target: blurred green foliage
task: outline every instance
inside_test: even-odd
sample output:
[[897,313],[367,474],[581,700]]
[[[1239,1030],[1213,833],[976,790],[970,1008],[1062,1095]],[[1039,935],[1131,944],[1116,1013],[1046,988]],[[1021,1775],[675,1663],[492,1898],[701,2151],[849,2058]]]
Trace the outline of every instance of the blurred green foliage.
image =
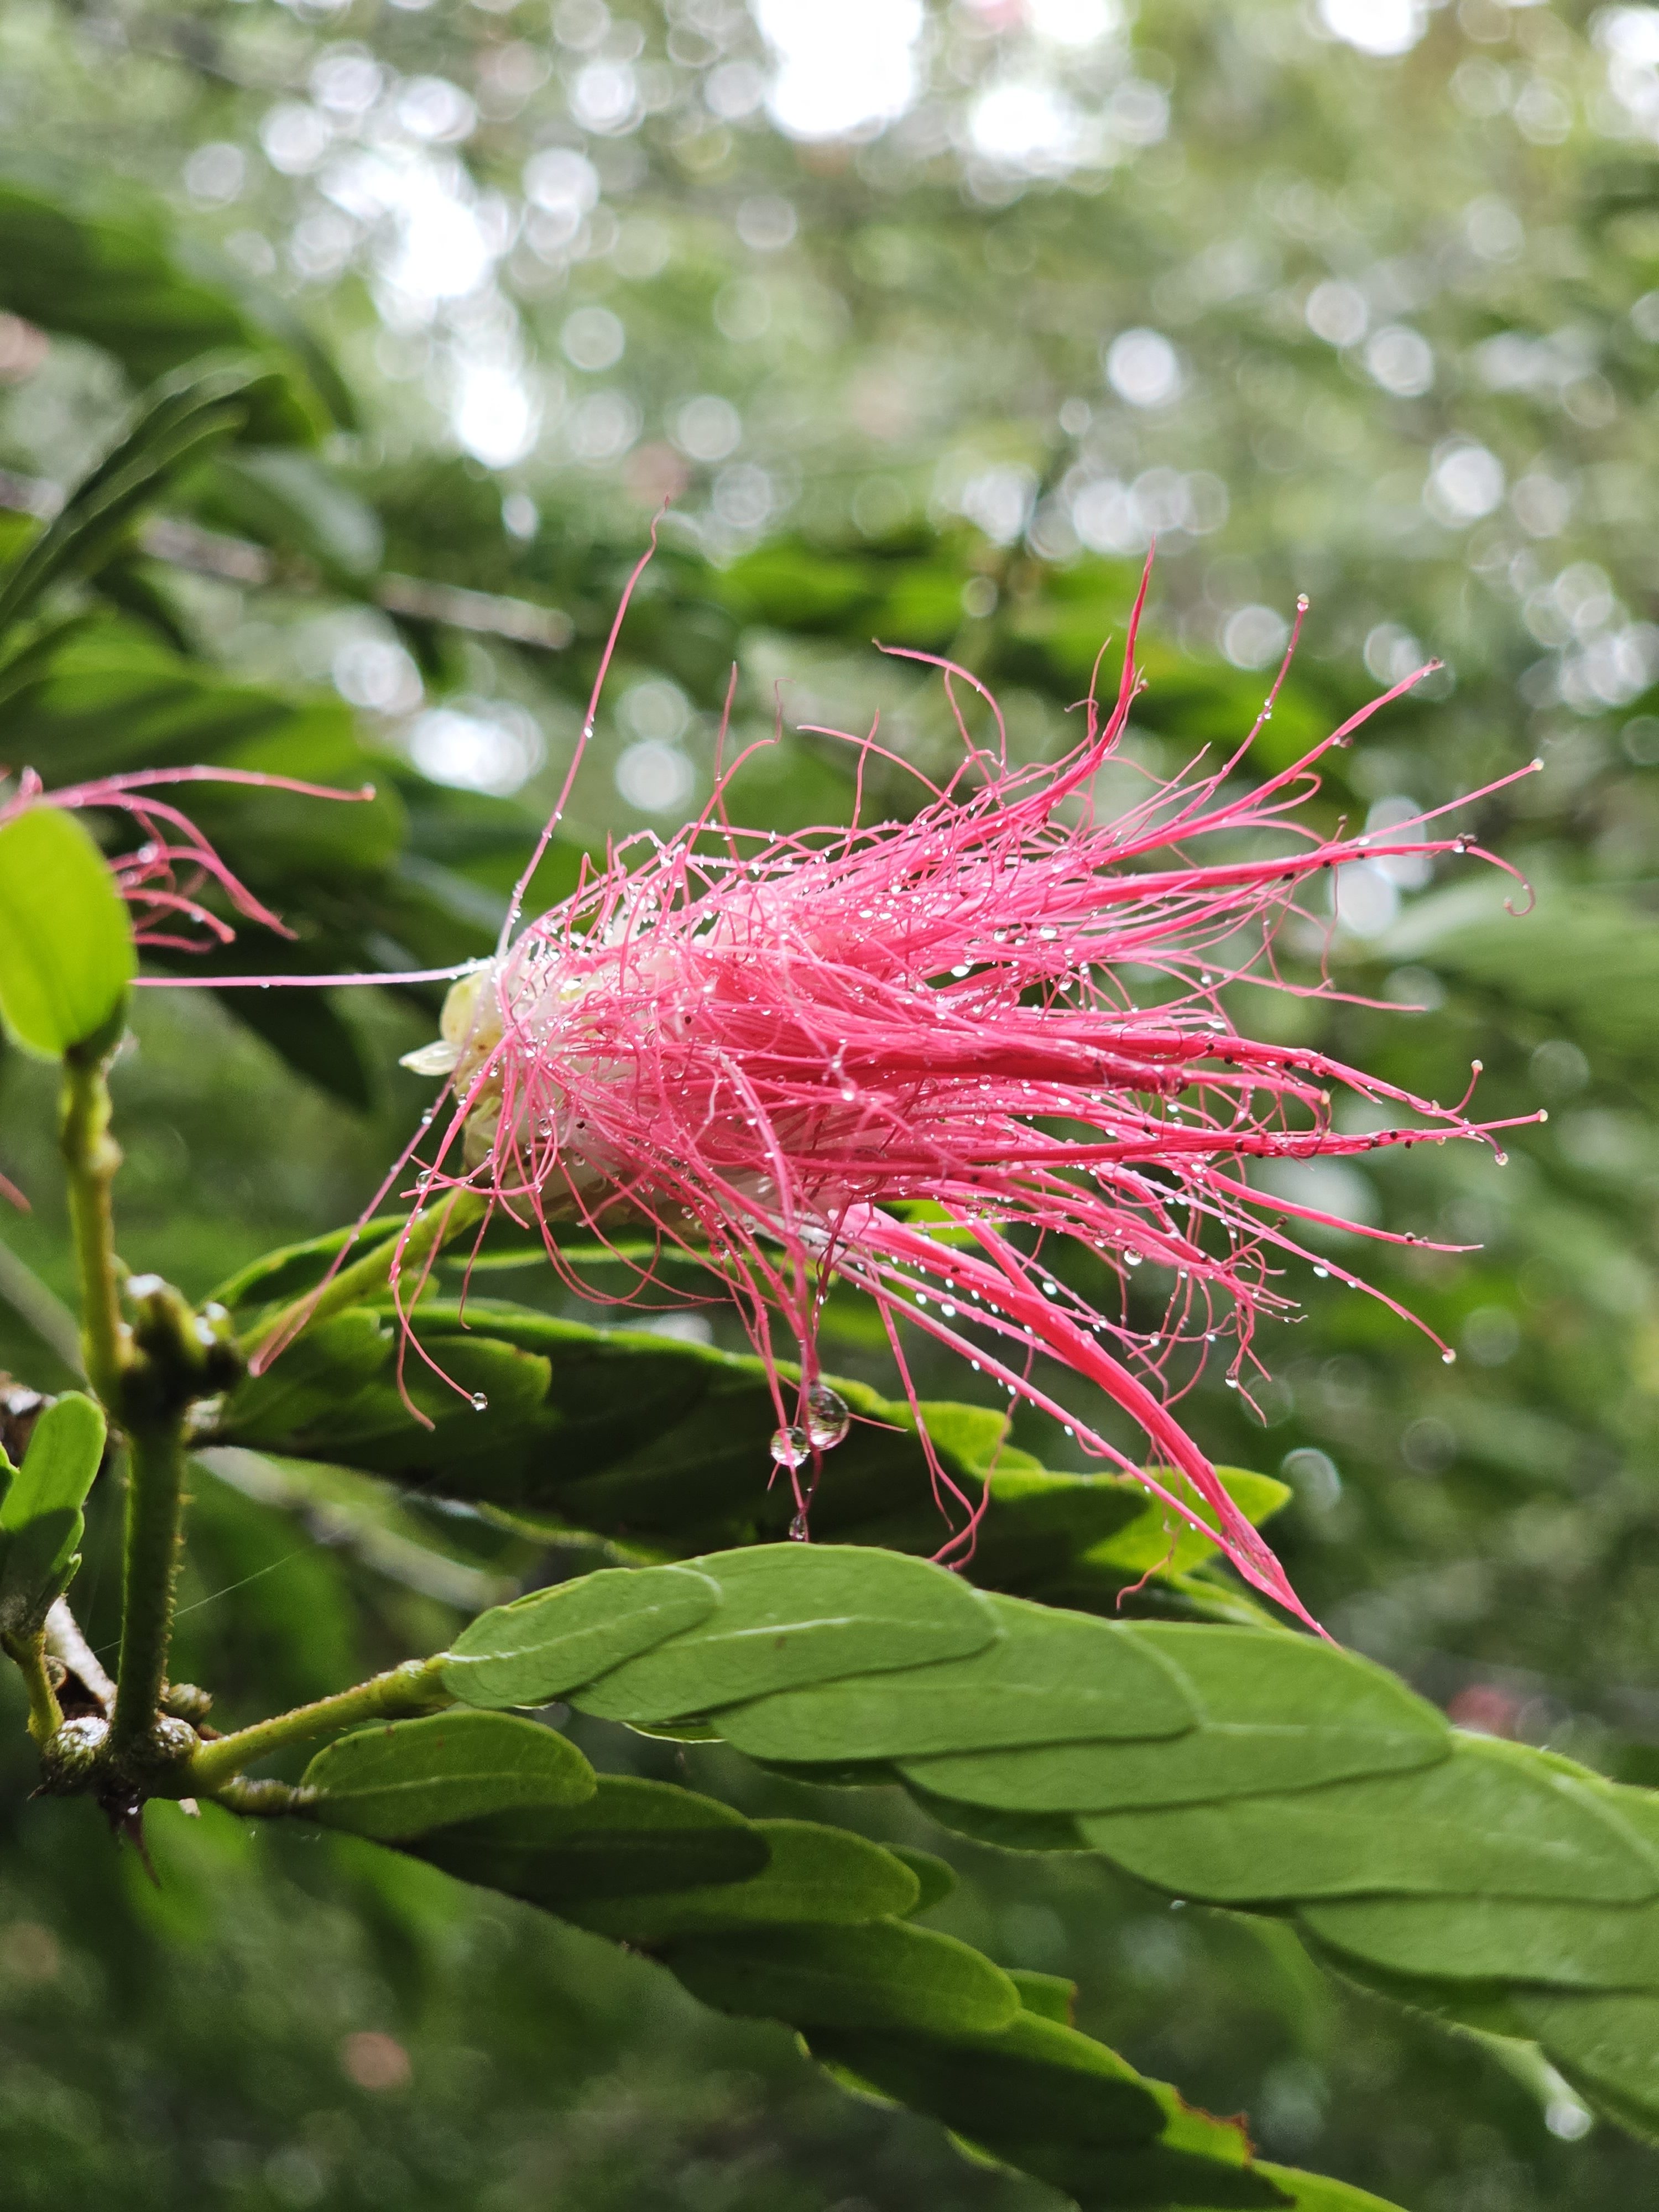
[[[213,757],[380,788],[374,806],[327,815],[222,797],[201,818],[301,939],[241,938],[232,969],[397,970],[479,951],[569,757],[615,599],[662,496],[673,497],[541,896],[558,894],[584,842],[677,820],[707,792],[731,664],[738,744],[799,723],[868,726],[924,770],[953,742],[935,690],[869,640],[954,653],[999,689],[1022,757],[1055,747],[1155,531],[1160,545],[1132,762],[1156,774],[1249,726],[1297,590],[1314,599],[1302,658],[1261,747],[1273,762],[1433,651],[1449,664],[1337,760],[1324,817],[1442,802],[1540,756],[1545,770],[1465,820],[1537,886],[1524,920],[1465,861],[1423,883],[1365,870],[1346,883],[1331,958],[1350,1004],[1252,999],[1237,1011],[1425,1092],[1457,1095],[1478,1056],[1486,1111],[1553,1115],[1492,1164],[1419,1150],[1321,1188],[1338,1210],[1479,1250],[1334,1248],[1460,1347],[1454,1369],[1381,1309],[1306,1272],[1255,1420],[1218,1386],[1188,1403],[1207,1448],[1293,1485],[1275,1540],[1316,1612],[1466,1721],[1659,1780],[1659,1366],[1655,551],[1659,12],[1638,7],[1376,6],[1370,43],[1342,5],[939,5],[862,33],[915,71],[886,125],[804,138],[785,9],[717,1],[407,7],[362,0],[15,0],[0,15],[0,550],[115,441],[142,386],[210,351],[255,357],[266,400],[0,669],[1,756],[60,783],[105,767]],[[1037,2187],[963,2165],[929,2127],[841,2097],[772,2033],[696,2012],[646,1965],[356,1845],[157,1820],[158,1893],[76,1807],[23,1809],[27,1747],[11,1732],[0,1922],[0,2154],[30,2206],[422,2204],[829,2208],[1037,2204]],[[1244,2108],[1268,2153],[1347,2175],[1422,2212],[1514,2212],[1643,2201],[1656,2166],[1553,2085],[1321,1979],[1270,1928],[1161,1904],[1092,1867],[951,1844],[969,1877],[939,1919],[1006,1963],[1078,1978],[1084,2025],[1215,2111]],[[124,1253],[199,1294],[263,1250],[353,1215],[425,1100],[394,1059],[431,1031],[433,993],[144,994],[117,1079]],[[412,1505],[407,1517],[200,1485],[179,1664],[241,1717],[433,1643],[538,1558],[531,1539]],[[5,1063],[0,1166],[33,1200],[5,1250],[69,1295],[47,1072]],[[789,734],[743,770],[734,808],[758,827],[844,817],[853,793],[833,744]],[[813,1810],[817,1792],[584,1724],[608,1766],[699,1779],[748,1810]],[[0,1253],[0,1360],[40,1388],[70,1379]],[[113,1635],[108,1501],[95,1498],[82,1590],[96,1642]],[[836,1314],[836,1361],[879,1389],[890,1379],[855,1306]],[[936,1844],[917,1814],[875,1793],[852,1801],[873,1833]],[[1019,1441],[1051,1467],[1066,1444],[1033,1420]],[[871,802],[915,803],[897,774]]]

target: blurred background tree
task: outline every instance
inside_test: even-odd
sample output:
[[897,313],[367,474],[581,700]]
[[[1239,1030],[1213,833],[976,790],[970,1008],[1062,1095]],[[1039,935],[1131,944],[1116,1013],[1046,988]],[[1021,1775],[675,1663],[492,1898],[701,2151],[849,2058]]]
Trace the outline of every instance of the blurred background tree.
[[[1509,1160],[1404,1155],[1370,1172],[1322,1163],[1283,1194],[1478,1249],[1462,1258],[1331,1243],[1460,1347],[1455,1369],[1389,1316],[1315,1271],[1254,1418],[1217,1381],[1192,1416],[1210,1449],[1294,1486],[1275,1534],[1299,1588],[1336,1632],[1476,1725],[1659,1781],[1659,562],[1648,523],[1659,501],[1659,9],[1390,0],[1173,0],[1138,19],[1116,0],[683,0],[661,7],[574,0],[11,0],[0,27],[0,535],[9,548],[112,441],[137,389],[206,352],[251,349],[272,368],[271,397],[88,582],[84,605],[4,672],[3,757],[46,775],[210,757],[379,783],[382,798],[343,828],[227,803],[209,823],[301,931],[291,954],[243,942],[231,963],[392,969],[481,950],[570,755],[616,595],[663,501],[672,501],[544,892],[609,835],[674,825],[708,795],[729,668],[737,665],[736,742],[786,733],[743,770],[734,811],[758,827],[846,817],[854,794],[836,750],[794,726],[868,724],[925,771],[952,743],[935,692],[871,639],[951,653],[998,688],[1023,757],[1052,751],[1156,536],[1147,672],[1124,778],[1248,728],[1304,591],[1307,640],[1261,753],[1270,763],[1433,653],[1445,664],[1340,758],[1320,807],[1378,828],[1540,757],[1544,772],[1467,820],[1528,873],[1538,903],[1522,920],[1469,866],[1357,866],[1307,944],[1357,1002],[1240,1007],[1422,1091],[1457,1094],[1475,1057],[1488,1112],[1552,1111]],[[158,1823],[159,1892],[68,1806],[18,1818],[26,1757],[15,1739],[0,1863],[0,2153],[19,2204],[534,2207],[1037,2207],[1036,2185],[963,2164],[933,2129],[842,2097],[770,2031],[714,2020],[596,1942],[346,1844]],[[1331,1985],[1250,1923],[1166,1906],[1090,1869],[960,1847],[956,1925],[1006,1963],[1079,1975],[1085,2025],[1217,2110],[1248,2109],[1263,2147],[1433,2212],[1520,2212],[1643,2200],[1659,2169],[1554,2081]],[[432,1000],[413,993],[149,996],[118,1079],[126,1253],[199,1293],[262,1249],[351,1216],[424,1099],[394,1058],[430,1033]],[[434,1640],[518,1564],[455,1522],[243,1494],[222,1484],[199,1499],[185,1620],[190,1669],[301,1695]],[[1,1070],[0,1166],[34,1201],[0,1249],[0,1361],[31,1385],[62,1383],[66,1268],[46,1081],[12,1057]],[[866,1316],[837,1316],[839,1364],[884,1379]],[[1019,1441],[1065,1465],[1065,1440],[1030,1422]],[[914,1816],[872,1801],[882,1833],[920,1835]]]

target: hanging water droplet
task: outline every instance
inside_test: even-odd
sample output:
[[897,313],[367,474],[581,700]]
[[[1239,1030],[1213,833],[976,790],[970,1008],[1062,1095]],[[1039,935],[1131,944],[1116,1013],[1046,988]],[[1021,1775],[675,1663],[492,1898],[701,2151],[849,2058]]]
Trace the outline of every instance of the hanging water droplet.
[[477,1412],[482,1412],[487,1409],[489,1402],[486,1394],[481,1391],[471,1394],[470,1401],[472,1408]]
[[831,1449],[843,1442],[851,1426],[848,1407],[838,1393],[822,1382],[812,1385],[806,1393],[806,1416],[804,1432],[810,1445],[821,1451]]
[[770,1440],[769,1449],[774,1462],[779,1466],[793,1469],[803,1464],[810,1455],[811,1447],[807,1431],[799,1425],[775,1431]]
[[807,1511],[803,1508],[796,1512],[789,1525],[787,1534],[792,1540],[808,1541],[810,1534]]
[[1449,1365],[1455,1363],[1456,1358],[1456,1352],[1453,1349],[1449,1348],[1443,1352],[1443,1363]]

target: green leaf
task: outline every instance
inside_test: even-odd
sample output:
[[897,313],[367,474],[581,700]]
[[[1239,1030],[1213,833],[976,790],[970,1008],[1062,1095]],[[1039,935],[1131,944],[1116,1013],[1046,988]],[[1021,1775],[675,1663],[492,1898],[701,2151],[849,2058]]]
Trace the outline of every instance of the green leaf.
[[112,552],[134,520],[216,441],[234,433],[247,420],[251,392],[270,374],[257,364],[241,362],[169,380],[149,396],[134,423],[102,461],[71,490],[64,506],[0,576],[0,634],[28,612],[52,584],[88,576]]
[[131,924],[114,878],[84,825],[70,815],[45,803],[31,805],[0,827],[0,1012],[10,1033],[27,1051],[52,1059],[105,1030],[118,1012],[137,964]]
[[661,1567],[635,1571],[606,1570],[552,1589],[540,1591],[478,1617],[452,1645],[441,1679],[450,1693],[477,1706],[534,1706],[579,1687],[704,1620],[722,1602],[720,1585],[707,1577],[681,1567]]
[[257,286],[228,258],[215,264],[198,249],[175,243],[161,205],[125,176],[117,191],[87,191],[84,171],[55,170],[0,180],[0,305],[52,331],[65,333],[105,349],[141,384],[216,349],[252,349],[282,374],[281,386],[263,394],[250,428],[260,440],[313,441],[332,416],[345,428],[354,421],[351,401],[331,363],[278,295]]
[[917,1900],[910,1909],[912,1914],[925,1912],[951,1896],[958,1887],[958,1875],[948,1862],[932,1853],[908,1845],[893,1844],[887,1846],[915,1874],[920,1887]]
[[839,1829],[798,1820],[770,1820],[754,1823],[769,1849],[766,1868],[747,1880],[569,1907],[565,1915],[592,1930],[632,1942],[654,1944],[676,1935],[784,1924],[853,1925],[915,1911],[921,1893],[917,1876],[896,1854]]
[[1490,1739],[1455,1739],[1451,1757],[1418,1772],[1369,1778],[1291,1794],[1079,1818],[1085,1838],[1133,1875],[1166,1890],[1212,1902],[1237,1904],[1321,1899],[1374,1893],[1638,1903],[1659,1894],[1659,1873],[1651,1856],[1584,1787],[1541,1760]]
[[82,1509],[100,1468],[106,1438],[106,1419],[95,1401],[76,1392],[61,1396],[38,1417],[20,1470],[13,1470],[0,1449],[0,1473],[9,1477],[0,1499],[0,1635],[25,1636],[35,1632],[74,1571],[85,1523]]
[[307,1767],[303,1785],[319,1793],[311,1815],[327,1825],[387,1842],[417,1836],[428,1830],[512,1808],[573,1805],[594,1795],[593,1771],[574,1746],[555,1732],[514,1716],[462,1710],[358,1731],[325,1747]]
[[1518,1982],[1595,1989],[1659,1991],[1659,1904],[1626,1905],[1463,1895],[1449,1897],[1371,1897],[1306,1905],[1299,1917],[1311,1935],[1345,1960],[1349,1957],[1392,1974],[1438,1981]]
[[1517,2009],[1527,2030],[1536,2038],[1548,2060],[1587,2098],[1613,2111],[1626,2124],[1651,2140],[1659,2140],[1659,1996],[1583,1996],[1522,1990],[1517,1994]]
[[[440,1425],[422,1426],[392,1385],[354,1410],[349,1444],[356,1462],[398,1480],[532,1517],[547,1534],[617,1535],[647,1552],[684,1556],[785,1532],[795,1509],[788,1487],[773,1483],[769,1443],[777,1420],[771,1382],[763,1362],[635,1331],[609,1331],[475,1296],[465,1309],[441,1298],[422,1301],[416,1335],[438,1365],[490,1400],[487,1425],[455,1421],[453,1399],[410,1370],[421,1412]],[[1107,1610],[1149,1573],[1187,1607],[1237,1615],[1250,1608],[1242,1594],[1194,1585],[1187,1571],[1216,1554],[1206,1536],[1167,1531],[1164,1513],[1133,1480],[1049,1473],[1006,1445],[1006,1415],[994,1408],[929,1401],[921,1408],[939,1462],[971,1501],[989,1491],[991,1507],[964,1577],[979,1586]],[[831,1378],[855,1418],[813,1504],[814,1538],[930,1556],[939,1547],[943,1525],[913,1410],[852,1381]],[[271,1255],[228,1286],[241,1305],[292,1292],[320,1272],[335,1238]],[[339,1459],[346,1442],[331,1421],[285,1429],[251,1418],[246,1393],[227,1409],[227,1439]],[[1228,1468],[1222,1473],[1245,1511],[1260,1519],[1286,1495],[1271,1479]],[[520,1367],[510,1415],[486,1364],[513,1351],[545,1364]],[[614,1262],[597,1248],[580,1255],[590,1275]],[[520,1238],[519,1253],[541,1263],[539,1244]]]
[[1006,1969],[1020,1996],[1023,2010],[1068,2027],[1073,2024],[1078,1985],[1066,1977],[1027,1970]]
[[[1131,2068],[1108,2049],[1050,2017],[1024,2007],[1013,2019],[981,2036],[934,2039],[878,2034],[817,2034],[812,2038],[814,2050],[838,2061],[899,2102],[933,2112],[957,2132],[1030,2171],[1067,2185],[1051,2171],[1056,2152],[1069,2162],[1079,2150],[1109,2151],[1142,2148],[1163,2132],[1166,2116],[1158,2100]],[[1273,2203],[1265,2191],[1255,2201]]]
[[665,1960],[692,1995],[717,2009],[745,2016],[775,2017],[807,2028],[830,2027],[902,2029],[933,2034],[991,2033],[1008,2025],[1019,2011],[1018,1991],[1004,1972],[957,1940],[895,1920],[852,1927],[810,1927],[683,1939],[668,1947]]
[[[973,2036],[935,2037],[816,2030],[810,2036],[813,2052],[854,2086],[935,2116],[970,2148],[1047,2181],[1072,2198],[1092,2206],[1207,2208],[1207,2212],[1298,2204],[1289,2184],[1317,2179],[1251,2164],[1243,2126],[1191,2110],[1165,2086],[1140,2077],[1113,2052],[1064,2024],[1027,2008],[1000,2031]],[[1355,2211],[1372,2199],[1352,2197]]]
[[1284,2201],[1297,2212],[1398,2212],[1394,2204],[1355,2185],[1263,2160],[1256,2160],[1251,2170],[1254,2175],[1284,2191]]
[[721,1803],[671,1785],[629,1778],[599,1776],[592,1796],[578,1805],[541,1806],[475,1819],[424,1835],[410,1849],[445,1871],[571,1917],[599,1901],[747,1880],[766,1867],[770,1852],[761,1827]]
[[1082,1745],[904,1761],[906,1777],[935,1795],[1013,1812],[1067,1813],[1168,1805],[1318,1786],[1346,1777],[1417,1767],[1446,1757],[1451,1736],[1441,1715],[1385,1671],[1355,1656],[1305,1638],[1244,1628],[1146,1622],[1130,1631],[1136,1643],[1171,1668],[1200,1720],[1196,1729],[1171,1740],[1146,1744]]
[[898,1759],[1023,1744],[1174,1736],[1193,1727],[1197,1715],[1178,1678],[1129,1627],[1006,1598],[987,1599],[1001,1633],[980,1653],[908,1669],[902,1678],[872,1676],[780,1693],[721,1712],[720,1734],[750,1756],[776,1761]]
[[572,1701],[600,1717],[650,1723],[700,1712],[764,1692],[834,1680],[838,1676],[907,1668],[980,1650],[996,1635],[996,1619],[985,1599],[955,1577],[901,1555],[817,1544],[707,1555],[690,1563],[720,1586],[723,1601],[716,1614],[653,1651],[623,1664]]

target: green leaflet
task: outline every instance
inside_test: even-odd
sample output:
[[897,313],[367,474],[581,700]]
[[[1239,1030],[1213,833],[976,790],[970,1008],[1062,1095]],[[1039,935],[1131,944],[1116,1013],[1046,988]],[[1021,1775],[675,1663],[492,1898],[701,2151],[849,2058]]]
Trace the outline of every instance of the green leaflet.
[[1269,2161],[1256,2161],[1252,2172],[1280,2189],[1295,2212],[1396,2212],[1396,2207],[1361,2187],[1327,2177],[1284,2166]]
[[15,1041],[35,1055],[51,1060],[106,1030],[118,1014],[137,963],[130,921],[113,876],[85,826],[71,815],[45,803],[36,803],[0,826],[0,1017]]
[[908,1668],[981,1650],[996,1635],[996,1619],[987,1601],[957,1578],[920,1560],[853,1547],[813,1545],[718,1553],[690,1563],[720,1585],[723,1601],[717,1613],[659,1649],[625,1663],[572,1701],[600,1717],[650,1723],[700,1712],[763,1692],[830,1680],[846,1674]]
[[1415,1773],[1374,1777],[1291,1794],[1079,1818],[1085,1838],[1130,1872],[1159,1887],[1216,1903],[1295,1902],[1378,1893],[1636,1903],[1659,1894],[1659,1867],[1625,1826],[1608,1815],[1590,1790],[1543,1761],[1487,1738],[1455,1738],[1452,1757]]
[[1446,1757],[1451,1737],[1442,1717],[1385,1671],[1356,1656],[1311,1640],[1236,1627],[1147,1622],[1125,1632],[1171,1670],[1200,1719],[1197,1729],[1170,1740],[1142,1744],[1084,1744],[903,1760],[905,1778],[932,1794],[1015,1813],[1066,1813],[1172,1805],[1316,1787],[1348,1777],[1414,1768]]
[[508,1715],[461,1710],[361,1730],[327,1746],[306,1769],[303,1785],[319,1793],[311,1814],[326,1825],[386,1842],[410,1838],[434,1828],[511,1808],[572,1805],[594,1795],[595,1778],[585,1759],[565,1738],[535,1723]]
[[1298,2184],[1325,2191],[1319,2179],[1249,2165],[1243,2129],[1198,2112],[1068,2025],[1072,1985],[1052,1976],[1004,1973],[966,1946],[899,1919],[942,1893],[950,1872],[927,1855],[890,1851],[838,1830],[789,1820],[749,1822],[724,1805],[671,1785],[600,1776],[593,1797],[580,1806],[520,1808],[432,1831],[403,1847],[450,1872],[540,1905],[598,1934],[654,1948],[694,1996],[731,2013],[781,2018],[806,2031],[816,2055],[858,2087],[900,2099],[941,2120],[981,2151],[1045,2177],[1091,2203],[1238,2212],[1258,2207],[1375,2208],[1358,2192],[1297,2196]]
[[345,1406],[384,1365],[389,1347],[388,1334],[375,1314],[354,1307],[307,1329],[268,1370],[239,1385],[234,1401],[240,1416],[233,1431],[235,1442],[258,1449],[263,1444],[281,1450],[283,1437],[313,1426],[323,1426],[330,1405]]
[[785,1692],[722,1711],[719,1729],[726,1741],[748,1755],[775,1761],[885,1759],[1030,1743],[1176,1736],[1194,1725],[1195,1715],[1179,1680],[1132,1628],[1000,1596],[988,1600],[1000,1631],[995,1641],[972,1656],[950,1658],[894,1676],[877,1676]]
[[569,1917],[601,1901],[748,1879],[768,1864],[769,1850],[760,1827],[720,1802],[667,1784],[602,1775],[592,1796],[580,1805],[541,1806],[474,1819],[423,1836],[409,1848],[445,1871]]
[[1659,1992],[1659,1904],[1630,1905],[1461,1895],[1455,1897],[1374,1897],[1308,1905],[1300,1916],[1311,1935],[1332,1950],[1395,1974],[1453,1982],[1523,1982],[1582,1988]]
[[1023,2013],[1030,2013],[1067,2027],[1073,2026],[1078,1986],[1066,1977],[1039,1972],[1032,1970],[1006,1968],[1019,1993]]
[[[1045,2142],[1063,2144],[1068,2154],[1079,2148],[1115,2151],[1145,2146],[1163,2130],[1166,2114],[1138,2075],[1114,2053],[1067,2027],[1023,2007],[1011,2021],[981,2036],[936,2041],[876,2033],[823,2033],[813,2038],[814,2049],[899,2102],[933,2110],[954,2130],[1006,2157],[1013,2124],[1022,2152],[1041,2152]],[[1015,2153],[1015,2162],[1040,2173],[1042,2165]]]
[[53,1600],[61,1593],[76,1569],[84,1525],[82,1505],[98,1471],[106,1440],[106,1419],[100,1407],[82,1394],[69,1393],[45,1410],[36,1421],[21,1469],[14,1470],[0,1449],[0,1635],[27,1636],[38,1629]]
[[665,1961],[694,1996],[720,2010],[747,2016],[775,2017],[805,2027],[871,2027],[948,2035],[992,2033],[1010,2024],[1019,2012],[1018,1994],[1006,1975],[965,1944],[943,1935],[889,1919],[853,1927],[799,1926],[785,1929],[684,1938],[667,1947]]
[[1243,2128],[1194,2111],[1161,2085],[1139,2077],[1109,2050],[1065,2026],[1024,2008],[1006,2028],[975,2036],[925,2038],[819,2029],[810,2036],[811,2047],[853,2087],[935,2114],[970,2147],[1041,2178],[1086,2204],[1126,2208],[1202,2207],[1216,2212],[1300,2203],[1261,2167],[1250,2166]]
[[1651,2139],[1659,2139],[1659,1996],[1591,1995],[1518,1991],[1516,2006],[1527,2033],[1536,2038],[1549,2061],[1588,2098],[1613,2112],[1629,2128]]
[[721,1602],[721,1587],[708,1577],[684,1568],[667,1566],[638,1571],[605,1570],[561,1587],[538,1592],[477,1618],[453,1645],[441,1679],[450,1693],[477,1706],[535,1705],[559,1697],[705,1620]]
[[657,1943],[680,1934],[805,1923],[849,1925],[912,1912],[920,1902],[921,1883],[899,1856],[845,1831],[805,1821],[771,1820],[755,1822],[770,1852],[766,1867],[748,1880],[568,1907],[565,1915],[592,1930],[635,1943]]
[[[423,1299],[416,1328],[421,1346],[461,1389],[452,1391],[416,1357],[405,1360],[404,1382],[426,1427],[398,1392],[391,1316],[381,1310],[382,1364],[308,1405],[275,1403],[258,1382],[239,1391],[226,1411],[221,1439],[285,1454],[343,1457],[393,1480],[525,1515],[546,1533],[613,1534],[652,1553],[683,1556],[785,1534],[795,1507],[787,1486],[772,1486],[769,1442],[777,1420],[763,1363],[636,1331],[602,1329],[475,1297],[466,1305]],[[1194,1575],[1216,1547],[1195,1530],[1166,1528],[1167,1514],[1131,1479],[1051,1473],[1006,1445],[1006,1416],[992,1408],[930,1402],[921,1409],[942,1465],[970,1499],[989,1489],[993,1505],[966,1576],[978,1585],[1104,1612],[1146,1573],[1187,1608],[1237,1619],[1252,1603],[1237,1588]],[[853,1382],[834,1380],[856,1419],[814,1505],[813,1537],[928,1556],[938,1547],[942,1526],[911,1410]],[[333,1235],[269,1256],[223,1286],[224,1302],[246,1309],[291,1295],[316,1280],[340,1240]],[[1267,1517],[1287,1493],[1269,1478],[1224,1468],[1223,1478],[1252,1520]],[[488,1399],[486,1414],[470,1419],[472,1395]]]

